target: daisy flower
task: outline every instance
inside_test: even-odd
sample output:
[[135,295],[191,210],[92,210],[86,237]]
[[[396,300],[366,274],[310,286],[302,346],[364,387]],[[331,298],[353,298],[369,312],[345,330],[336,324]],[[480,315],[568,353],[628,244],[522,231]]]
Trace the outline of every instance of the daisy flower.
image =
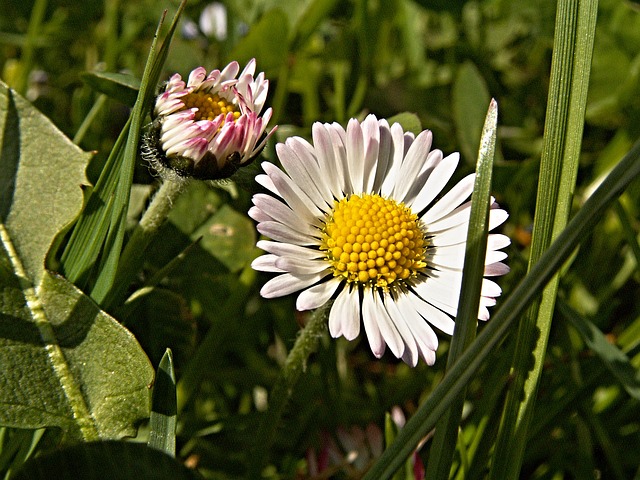
[[144,157],[160,172],[169,169],[182,177],[193,177],[205,180],[227,178],[239,168],[253,160],[260,152],[275,128],[266,133],[267,125],[272,115],[271,107],[261,114],[267,96],[269,83],[262,72],[254,77],[256,62],[252,59],[241,73],[238,62],[231,62],[222,71],[214,70],[208,74],[203,67],[198,67],[191,72],[186,83],[177,72],[170,78],[163,91],[156,99],[153,112],[154,122],[145,139]]
[[[470,209],[470,201],[475,175],[468,175],[438,199],[440,193],[451,178],[459,162],[458,152],[445,157],[440,150],[431,150],[432,133],[424,130],[416,136],[370,114],[362,123],[352,118],[346,129],[337,124],[313,124],[313,144],[295,136],[275,147],[284,170],[268,162],[262,164],[265,173],[256,177],[258,182],[273,194],[255,194],[249,214],[257,223],[258,232],[271,239],[258,241],[258,247],[268,253],[253,261],[253,269],[280,274],[263,285],[261,295],[267,298],[278,297],[299,291],[296,306],[299,311],[314,309],[333,299],[329,315],[329,331],[332,336],[353,340],[359,335],[362,323],[372,351],[376,357],[381,357],[387,345],[394,355],[414,367],[420,357],[429,365],[434,363],[438,340],[432,326],[449,335],[453,333],[460,292]],[[485,277],[506,274],[509,268],[502,262],[507,254],[499,250],[510,244],[508,237],[500,234],[489,234],[485,263]],[[502,289],[492,280],[484,277],[478,315],[479,320],[489,319],[488,307],[493,306]],[[489,231],[502,224],[509,215],[492,200],[489,221]]]

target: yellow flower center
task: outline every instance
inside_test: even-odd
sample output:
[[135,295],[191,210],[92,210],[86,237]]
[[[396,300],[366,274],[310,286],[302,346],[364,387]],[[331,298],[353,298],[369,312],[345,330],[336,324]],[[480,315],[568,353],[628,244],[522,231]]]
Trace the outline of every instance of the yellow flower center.
[[233,112],[234,121],[240,117],[240,112],[234,104],[222,98],[217,94],[212,95],[203,90],[201,91],[195,91],[186,95],[181,99],[185,105],[185,108],[198,108],[195,118],[196,121],[201,120],[207,120],[212,121],[220,115],[226,116],[229,112]]
[[334,268],[334,276],[342,277],[349,282],[357,282],[386,290],[397,280],[406,280],[417,275],[420,270],[426,267],[425,254],[427,243],[417,216],[403,204],[376,194],[362,194],[349,197],[335,202],[333,210],[326,218],[320,249],[326,251],[327,259]]

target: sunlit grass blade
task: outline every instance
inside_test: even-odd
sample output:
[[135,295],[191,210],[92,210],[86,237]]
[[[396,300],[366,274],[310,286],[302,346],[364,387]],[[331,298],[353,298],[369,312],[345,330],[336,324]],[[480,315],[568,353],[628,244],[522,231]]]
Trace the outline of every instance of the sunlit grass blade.
[[[471,202],[471,208],[458,313],[447,362],[447,368],[451,367],[475,338],[481,289],[485,266],[492,172],[495,149],[497,122],[497,102],[492,100],[487,113],[481,137],[476,170],[476,177]],[[425,476],[430,479],[448,479],[457,440],[464,399],[464,390],[440,419],[437,424]]]
[[[580,154],[597,12],[597,0],[565,0],[558,3],[550,86],[541,163],[529,269],[538,261],[553,239],[558,236],[565,226],[570,212]],[[556,276],[545,289],[540,300],[534,302],[520,324],[516,337],[516,348],[512,365],[513,380],[507,397],[492,463],[490,478],[497,480],[518,479],[527,440],[527,431],[532,415],[538,383],[540,378],[552,320],[559,278]],[[530,365],[533,351],[534,365]]]
[[159,364],[156,375],[152,396],[152,403],[150,417],[150,430],[148,446],[154,448],[161,450],[175,458],[176,444],[177,406],[176,393],[176,381],[173,364],[173,358],[171,350],[167,349]]
[[447,373],[441,382],[420,406],[401,431],[395,441],[383,454],[363,478],[367,480],[378,480],[389,479],[400,466],[424,436],[433,428],[440,417],[452,403],[521,314],[563,264],[567,258],[591,230],[611,203],[640,175],[640,141],[638,141],[606,178],[521,282],[504,301],[492,319],[469,347]]

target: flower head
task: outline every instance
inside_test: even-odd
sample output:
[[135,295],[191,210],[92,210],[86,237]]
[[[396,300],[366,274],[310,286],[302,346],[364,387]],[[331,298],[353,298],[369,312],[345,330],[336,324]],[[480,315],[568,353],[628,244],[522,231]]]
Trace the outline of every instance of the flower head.
[[[256,259],[252,265],[255,270],[280,273],[263,286],[261,293],[265,298],[277,297],[300,291],[296,304],[298,311],[314,309],[333,299],[329,315],[329,331],[333,337],[343,336],[349,340],[358,337],[362,321],[373,355],[381,357],[387,345],[395,356],[414,366],[421,356],[429,365],[434,363],[438,340],[430,324],[452,335],[460,291],[470,208],[469,197],[473,191],[474,174],[465,177],[440,198],[436,198],[451,178],[459,161],[458,152],[445,157],[440,150],[431,150],[432,133],[424,130],[417,137],[370,114],[362,123],[352,119],[346,129],[337,124],[313,124],[313,144],[294,136],[275,148],[285,171],[268,162],[261,164],[266,174],[256,177],[257,181],[276,196],[256,193],[249,215],[258,222],[257,230],[272,240],[260,240],[257,245],[268,253]],[[502,234],[489,234],[485,263],[485,277],[505,274],[509,268],[502,262],[507,255],[500,250],[511,242]],[[478,319],[489,319],[488,307],[493,306],[502,289],[494,282],[484,277]],[[490,231],[504,222],[508,215],[492,200],[489,221]]]
[[211,180],[229,177],[240,167],[252,161],[260,152],[275,128],[266,133],[267,125],[272,115],[271,107],[260,115],[267,97],[269,83],[262,72],[254,77],[256,62],[252,59],[241,73],[238,62],[231,62],[222,71],[214,70],[208,74],[203,67],[193,69],[186,84],[179,73],[174,74],[156,100],[153,112],[154,122],[146,140],[145,158],[161,171],[164,166],[180,176],[193,176],[200,179]]

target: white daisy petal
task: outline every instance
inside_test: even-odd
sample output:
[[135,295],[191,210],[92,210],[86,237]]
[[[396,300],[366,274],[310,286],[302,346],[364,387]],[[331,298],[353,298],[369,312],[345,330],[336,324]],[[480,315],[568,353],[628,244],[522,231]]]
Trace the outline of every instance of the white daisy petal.
[[327,181],[327,186],[335,199],[342,197],[342,188],[340,178],[343,165],[339,165],[335,157],[330,135],[323,123],[315,122],[312,128],[312,135],[315,148],[317,152],[317,159],[319,163],[319,171],[323,173]]
[[493,264],[485,266],[484,276],[498,276],[505,275],[509,273],[510,269],[507,265],[501,262],[498,262]]
[[355,119],[351,119],[348,124],[347,129],[346,154],[348,170],[350,177],[352,187],[354,193],[359,193],[364,191],[364,142],[362,129],[359,122]]
[[408,323],[408,319],[399,309],[396,299],[389,295],[385,297],[384,306],[392,322],[401,336],[404,343],[404,351],[402,355],[402,358],[404,362],[411,366],[416,366],[418,359],[418,346],[412,330]]
[[350,341],[356,338],[360,332],[360,304],[358,290],[346,286],[340,293],[332,305],[329,317],[329,330],[332,337],[336,338],[342,335]]
[[416,179],[426,160],[432,143],[432,136],[431,132],[427,130],[420,133],[411,145],[402,164],[398,175],[403,181],[396,182],[393,192],[393,197],[403,202],[406,201],[406,197],[412,185],[412,181]]
[[270,280],[264,285],[260,291],[261,295],[266,298],[274,298],[284,296],[308,287],[316,283],[324,277],[324,274],[304,275],[293,275],[288,273],[284,273]]
[[256,270],[266,272],[284,273],[287,271],[276,267],[275,263],[279,256],[266,254],[259,257],[253,260],[251,264],[252,268]]
[[342,282],[335,278],[334,279],[318,284],[303,291],[297,298],[296,305],[297,310],[304,311],[321,307],[330,299]]
[[292,243],[296,245],[314,245],[319,243],[317,239],[308,235],[299,232],[277,221],[266,221],[258,223],[257,230],[262,234],[270,238],[281,242]]
[[378,322],[378,313],[374,301],[373,293],[369,291],[364,294],[362,302],[362,316],[366,334],[372,351],[375,356],[379,358],[384,354],[385,348],[385,339],[382,334]]
[[262,194],[255,194],[252,200],[255,206],[263,212],[269,212],[269,215],[272,219],[285,225],[291,229],[309,236],[313,236],[318,234],[317,229],[313,226],[299,221],[299,217],[286,205],[273,197]]
[[457,207],[469,197],[473,191],[475,179],[475,174],[470,174],[461,180],[428,210],[422,218],[423,221],[428,225],[441,218],[446,215]]
[[309,260],[296,257],[280,257],[275,263],[276,267],[293,274],[301,274],[305,275],[318,273],[327,270],[329,266],[325,260]]
[[442,190],[451,178],[459,162],[459,154],[455,153],[448,156],[438,163],[429,177],[420,194],[411,205],[412,209],[418,212],[422,211]]
[[365,147],[363,167],[363,192],[368,192],[372,191],[376,172],[376,168],[379,156],[380,138],[380,128],[377,120],[374,115],[368,115],[362,125],[362,128],[365,141]]

